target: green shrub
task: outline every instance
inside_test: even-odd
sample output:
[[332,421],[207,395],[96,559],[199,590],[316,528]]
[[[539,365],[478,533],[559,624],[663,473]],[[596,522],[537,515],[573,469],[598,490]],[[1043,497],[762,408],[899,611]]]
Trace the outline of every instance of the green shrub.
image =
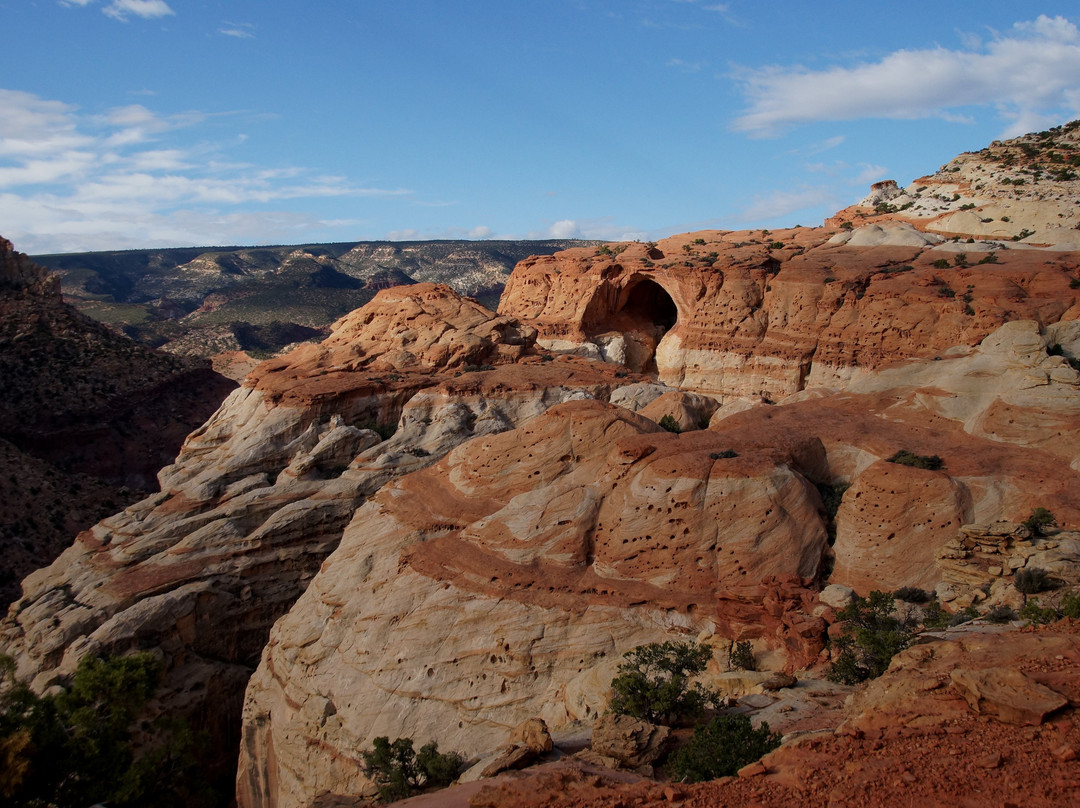
[[1031,599],[1025,603],[1019,614],[1020,618],[1027,620],[1034,625],[1044,625],[1056,621],[1061,616],[1056,609],[1049,607],[1041,607],[1037,599]]
[[1046,570],[1038,568],[1018,569],[1014,575],[1014,585],[1018,591],[1026,595],[1039,593],[1054,587]]
[[1056,524],[1056,519],[1052,513],[1047,509],[1042,507],[1038,507],[1033,510],[1031,514],[1022,524],[1028,528],[1033,536],[1041,536],[1045,535],[1045,528]]
[[923,607],[922,623],[924,628],[934,630],[946,628],[949,624],[951,616],[942,606],[938,600],[933,599]]
[[949,627],[954,627],[970,621],[980,616],[974,605],[969,605],[964,609],[951,615],[948,622]]
[[610,707],[611,712],[631,716],[652,722],[670,725],[690,721],[700,716],[706,708],[719,706],[720,698],[719,693],[690,682],[691,678],[703,672],[712,655],[711,649],[693,642],[666,641],[637,647],[626,653],[611,684],[614,693]]
[[715,717],[708,723],[695,729],[691,739],[671,756],[668,766],[672,781],[699,782],[735,775],[740,768],[757,760],[780,745],[781,736],[770,731],[769,725],[763,722],[756,730],[746,715],[727,715]]
[[984,618],[991,623],[1002,624],[1015,620],[1017,616],[1015,611],[1011,608],[1005,605],[999,605],[994,607],[985,614]]
[[372,749],[361,752],[364,772],[377,786],[380,799],[387,802],[403,799],[424,788],[447,786],[456,778],[463,765],[462,758],[456,753],[439,754],[436,742],[432,741],[421,748],[419,753],[414,752],[412,738],[398,738],[392,744],[386,735],[374,739]]
[[1080,593],[1072,592],[1068,592],[1063,597],[1061,603],[1061,612],[1063,617],[1067,617],[1073,619],[1080,619]]
[[932,598],[932,594],[918,587],[906,586],[895,591],[893,594],[894,599],[900,600],[909,603],[921,604],[929,602]]
[[933,266],[939,269],[944,269],[949,267],[949,263],[947,259],[942,258],[934,261]]
[[838,619],[844,623],[840,636],[833,641],[840,651],[827,673],[827,679],[845,684],[853,684],[880,676],[887,668],[893,656],[910,644],[912,637],[911,631],[896,616],[893,598],[891,594],[874,591],[866,598],[859,597],[853,603],[837,612]]
[[944,461],[938,455],[928,456],[918,455],[907,450],[900,450],[888,459],[888,462],[914,467],[931,470],[941,470],[944,466]]
[[837,514],[842,501],[843,495],[850,486],[850,483],[845,482],[833,483],[835,484],[823,483],[815,484],[821,498],[824,509],[830,520],[834,520]]
[[710,459],[714,460],[735,458],[739,456],[738,453],[731,449],[727,449],[719,452],[710,453]]
[[163,719],[139,725],[145,739],[136,753],[131,732],[144,707],[156,690],[162,674],[161,664],[150,652],[121,657],[83,656],[69,685],[48,696],[39,697],[13,677],[14,667],[6,657],[0,667],[0,691],[0,754],[5,763],[0,767],[0,795],[10,807],[53,806],[79,808],[99,802],[129,806],[191,806],[211,804],[212,796],[198,774],[194,751],[201,742],[181,719]]
[[662,417],[658,423],[661,427],[667,431],[678,434],[682,431],[678,421],[670,414]]
[[729,653],[729,667],[733,669],[749,671],[756,671],[756,660],[753,653],[750,641],[741,641],[733,644]]

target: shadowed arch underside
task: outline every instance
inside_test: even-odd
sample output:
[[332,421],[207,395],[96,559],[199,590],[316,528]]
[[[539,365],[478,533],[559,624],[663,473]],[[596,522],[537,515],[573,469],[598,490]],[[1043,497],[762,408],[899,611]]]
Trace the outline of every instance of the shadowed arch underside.
[[620,291],[612,309],[595,320],[588,329],[588,335],[600,348],[606,359],[624,364],[636,372],[656,372],[655,350],[663,336],[674,327],[678,319],[678,310],[672,298],[660,284],[649,278],[637,276]]

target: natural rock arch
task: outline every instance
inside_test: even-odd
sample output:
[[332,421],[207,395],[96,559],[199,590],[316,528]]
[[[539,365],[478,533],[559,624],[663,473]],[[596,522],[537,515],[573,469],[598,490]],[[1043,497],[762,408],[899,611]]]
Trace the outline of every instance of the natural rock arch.
[[664,287],[652,278],[636,275],[604,304],[594,298],[592,317],[587,317],[586,326],[587,335],[599,348],[605,359],[625,364],[635,371],[655,371],[655,352],[660,341],[677,323],[679,312],[674,300]]

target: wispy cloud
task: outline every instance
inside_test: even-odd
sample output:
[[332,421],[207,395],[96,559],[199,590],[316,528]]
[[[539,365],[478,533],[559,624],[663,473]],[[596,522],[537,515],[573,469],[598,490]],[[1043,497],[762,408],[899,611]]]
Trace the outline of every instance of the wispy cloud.
[[793,190],[779,190],[756,196],[750,204],[736,215],[736,220],[745,226],[765,222],[770,222],[797,212],[816,210],[824,206],[835,210],[839,205],[831,188],[822,186],[811,186]]
[[106,15],[125,22],[130,16],[136,16],[145,19],[155,19],[176,14],[164,0],[113,0],[110,4],[102,9]]
[[801,148],[790,150],[788,154],[800,156],[811,156],[831,150],[838,147],[843,144],[846,138],[842,135],[837,135]]
[[234,23],[225,21],[222,25],[226,26],[219,29],[218,33],[228,36],[241,39],[255,39],[254,25],[249,23]]
[[971,106],[992,106],[1010,122],[1002,136],[1012,136],[1080,113],[1080,30],[1066,18],[1042,16],[1031,22],[1017,23],[1008,35],[997,35],[985,44],[968,40],[964,50],[934,49],[897,51],[874,63],[818,70],[795,67],[772,67],[742,71],[737,75],[749,101],[749,108],[734,121],[734,129],[755,136],[772,136],[791,126],[820,121],[852,120],[871,117],[909,119],[936,117],[965,120],[959,109]]
[[[175,11],[163,0],[111,0],[108,4],[101,9],[102,13],[116,20],[125,21],[131,16],[147,19],[154,19],[175,15]],[[98,1],[96,0],[60,0],[59,5],[67,7],[85,7]]]
[[879,180],[885,178],[889,170],[886,166],[866,163],[859,163],[854,167],[842,160],[837,160],[831,163],[820,162],[804,164],[805,170],[810,173],[823,175],[833,179],[838,179],[851,186],[863,186]]
[[686,73],[698,73],[706,66],[704,62],[689,62],[679,58],[672,58],[667,61],[665,66],[674,68]]
[[[4,222],[4,234],[25,251],[83,250],[138,243],[204,243],[238,223],[252,223],[259,214],[275,219],[284,216],[296,227],[312,218],[286,212],[238,214],[230,209],[243,205],[273,205],[294,200],[338,197],[379,198],[409,195],[409,190],[360,186],[343,177],[317,174],[299,166],[262,167],[224,159],[225,149],[238,147],[244,140],[180,148],[168,142],[176,130],[199,125],[208,117],[197,112],[164,117],[141,105],[120,106],[100,115],[82,115],[73,107],[23,92],[0,89],[0,222]],[[203,227],[204,231],[177,227],[178,220]],[[254,240],[261,231],[257,227],[247,236]],[[237,231],[224,241],[236,242]],[[117,232],[128,234],[116,241]]]
[[531,239],[586,239],[612,241],[630,241],[643,239],[648,235],[641,229],[618,224],[608,217],[583,219],[563,219],[548,223],[544,226],[517,237]]

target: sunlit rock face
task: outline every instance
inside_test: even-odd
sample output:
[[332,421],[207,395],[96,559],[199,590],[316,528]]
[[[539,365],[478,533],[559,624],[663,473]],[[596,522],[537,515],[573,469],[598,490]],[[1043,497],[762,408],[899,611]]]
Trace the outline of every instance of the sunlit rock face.
[[[89,651],[160,647],[171,676],[165,701],[198,715],[241,755],[236,791],[241,806],[323,806],[354,798],[366,787],[358,754],[378,735],[409,736],[474,755],[497,747],[522,720],[542,717],[551,727],[604,712],[620,655],[639,643],[697,637],[717,648],[714,668],[733,640],[748,640],[772,670],[824,665],[823,645],[835,611],[815,595],[827,583],[856,590],[944,587],[964,559],[942,555],[971,524],[1023,519],[1035,507],[1048,507],[1064,525],[1080,522],[1080,402],[1077,255],[1063,248],[1043,250],[985,239],[956,243],[924,222],[871,208],[853,209],[823,228],[686,234],[658,242],[574,249],[520,263],[495,314],[434,284],[391,289],[337,323],[329,339],[263,364],[204,427],[192,434],[176,465],[162,473],[163,492],[88,530],[57,564],[33,576],[3,627],[21,674],[46,688]],[[941,459],[936,471],[890,463],[899,450]]]
[[[784,449],[750,448],[736,458],[718,457],[725,443],[708,431],[676,436],[623,409],[592,400],[562,404],[511,432],[468,441],[427,469],[398,479],[355,513],[341,544],[287,617],[277,623],[247,695],[239,786],[243,805],[306,804],[359,788],[362,779],[355,752],[380,735],[426,738],[436,726],[439,743],[474,755],[498,744],[512,727],[537,715],[554,727],[604,711],[611,674],[623,651],[670,635],[739,631],[765,633],[764,601],[800,600],[798,586],[785,590],[780,580],[814,578],[827,540],[816,490],[803,474],[803,463],[821,460],[820,444]],[[781,611],[768,627],[776,644],[797,630]],[[821,649],[792,642],[791,664],[797,668]]]

